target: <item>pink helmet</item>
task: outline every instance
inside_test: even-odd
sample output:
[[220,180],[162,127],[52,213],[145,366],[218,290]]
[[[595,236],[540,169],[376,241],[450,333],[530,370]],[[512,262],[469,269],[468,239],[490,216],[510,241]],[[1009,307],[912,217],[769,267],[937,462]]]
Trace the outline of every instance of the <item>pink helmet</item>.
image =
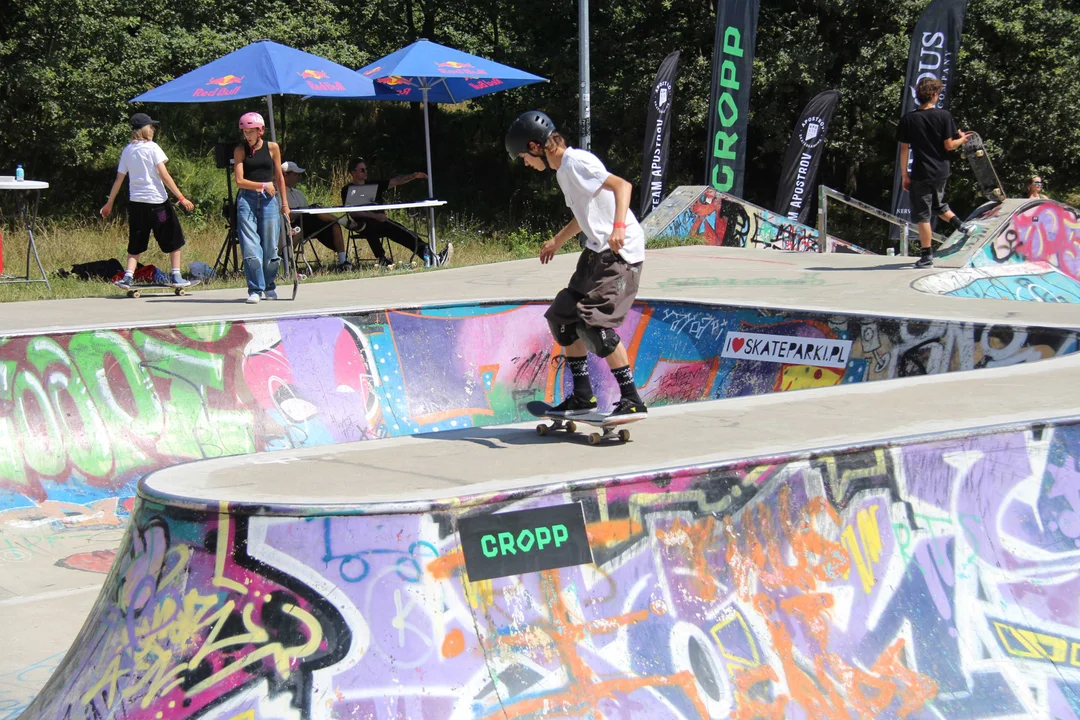
[[239,123],[239,128],[242,129],[257,128],[261,129],[265,127],[265,123],[263,117],[258,112],[248,112],[241,116]]

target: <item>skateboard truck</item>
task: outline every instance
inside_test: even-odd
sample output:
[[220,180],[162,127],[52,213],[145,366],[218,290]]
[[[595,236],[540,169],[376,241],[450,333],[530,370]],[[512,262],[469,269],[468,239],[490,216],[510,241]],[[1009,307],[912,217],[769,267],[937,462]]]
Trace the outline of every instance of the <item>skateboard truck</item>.
[[597,445],[606,440],[617,440],[622,443],[628,442],[630,438],[630,431],[625,428],[617,430],[610,426],[604,426],[601,433],[591,433],[588,437],[588,441],[590,445]]
[[545,436],[555,431],[563,430],[569,433],[575,432],[577,428],[577,424],[572,420],[552,418],[550,425],[541,423],[537,425],[536,430],[537,434],[541,436]]

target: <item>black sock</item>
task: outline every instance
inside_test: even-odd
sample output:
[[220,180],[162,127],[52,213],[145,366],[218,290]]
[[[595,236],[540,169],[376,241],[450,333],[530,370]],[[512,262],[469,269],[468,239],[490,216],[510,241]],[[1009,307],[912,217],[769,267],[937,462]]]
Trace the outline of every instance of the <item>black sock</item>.
[[637,404],[641,404],[642,402],[637,390],[631,368],[627,365],[619,368],[612,369],[612,372],[619,385],[622,398],[630,400]]
[[571,371],[574,383],[574,395],[586,400],[592,400],[593,396],[593,391],[589,374],[587,362],[587,356],[577,357],[566,356],[566,363],[569,367]]
[[955,215],[948,221],[954,229],[960,229],[963,223],[958,216]]
[[920,253],[921,257],[930,257],[932,253],[932,248],[921,248]]

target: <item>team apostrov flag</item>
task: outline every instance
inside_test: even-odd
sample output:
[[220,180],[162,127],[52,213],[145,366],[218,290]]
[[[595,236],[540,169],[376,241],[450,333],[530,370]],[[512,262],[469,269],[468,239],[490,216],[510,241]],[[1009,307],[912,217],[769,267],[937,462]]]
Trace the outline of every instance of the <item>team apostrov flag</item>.
[[708,122],[706,183],[718,191],[740,196],[743,192],[747,129],[752,71],[759,7],[759,0],[717,0],[717,21],[714,45],[713,66]]
[[840,96],[838,90],[829,90],[816,95],[804,109],[794,129],[786,154],[774,206],[775,212],[784,216],[789,220],[805,224],[812,202],[815,180],[824,150],[828,127]]
[[[937,107],[948,109],[955,77],[967,0],[932,0],[916,24],[910,46],[906,78],[903,90],[901,116],[915,109],[918,105],[915,95],[916,84],[924,77],[938,78],[945,86]],[[900,166],[900,151],[898,143],[893,195],[893,213],[905,221],[911,218],[909,193],[902,188],[902,170]],[[890,234],[894,239],[899,233],[899,229],[892,225]],[[915,153],[909,153],[909,173]]]
[[678,61],[680,52],[676,51],[668,55],[661,64],[655,80],[647,112],[646,132],[643,153],[640,209],[638,218],[643,218],[661,202],[667,170],[670,137],[673,115],[670,111],[673,101],[673,92]]

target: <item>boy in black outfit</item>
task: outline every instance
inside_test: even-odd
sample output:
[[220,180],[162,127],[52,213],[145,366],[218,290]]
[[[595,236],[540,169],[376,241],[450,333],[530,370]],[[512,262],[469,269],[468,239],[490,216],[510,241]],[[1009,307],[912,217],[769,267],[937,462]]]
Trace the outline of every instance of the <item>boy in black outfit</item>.
[[[918,228],[922,257],[913,265],[917,268],[933,267],[931,245],[932,233],[930,223],[931,212],[965,233],[970,229],[950,210],[943,194],[951,170],[947,153],[958,148],[968,141],[968,134],[957,129],[950,112],[936,107],[944,86],[940,80],[926,76],[916,86],[916,96],[920,106],[902,117],[897,129],[897,138],[901,148],[901,166],[903,174],[903,186],[910,194],[912,216]],[[915,150],[913,171],[908,175],[909,151]]]

